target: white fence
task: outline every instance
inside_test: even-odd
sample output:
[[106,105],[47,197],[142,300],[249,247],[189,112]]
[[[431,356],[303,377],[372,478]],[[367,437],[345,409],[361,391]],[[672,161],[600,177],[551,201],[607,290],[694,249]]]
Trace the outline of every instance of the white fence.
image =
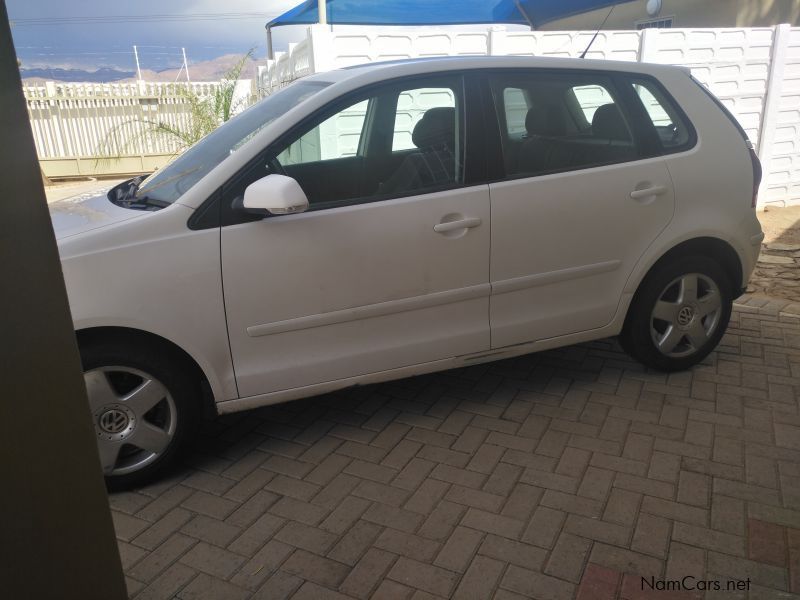
[[268,67],[259,66],[259,83],[262,93],[269,93],[284,86],[301,77],[315,72],[312,62],[312,40],[308,38],[300,43],[290,43],[287,52],[278,52],[275,60],[268,61]]
[[[24,86],[32,132],[43,173],[51,178],[136,173],[151,171],[167,162],[181,147],[168,135],[155,135],[153,123],[161,123],[178,130],[188,130],[191,116],[188,90],[200,98],[208,98],[218,87],[220,82],[170,83],[140,81],[131,83],[48,83]],[[251,85],[249,80],[237,81],[234,104],[249,100]]]
[[[730,109],[742,125],[755,145],[764,168],[764,177],[759,198],[759,203],[800,204],[800,28],[781,25],[767,28],[690,29],[646,29],[639,31],[607,31],[599,33],[586,56],[591,58],[684,65]],[[425,28],[377,28],[339,32],[320,25],[308,28],[307,38],[259,70],[259,85],[263,93],[269,93],[304,75],[367,62],[433,56],[472,55],[515,55],[576,57],[585,49],[595,32],[583,31],[506,31],[502,26],[470,31],[454,31]]]

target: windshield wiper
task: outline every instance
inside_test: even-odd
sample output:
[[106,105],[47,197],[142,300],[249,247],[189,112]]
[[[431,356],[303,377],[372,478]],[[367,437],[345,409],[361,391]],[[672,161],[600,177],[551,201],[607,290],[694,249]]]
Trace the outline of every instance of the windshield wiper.
[[109,191],[108,196],[111,201],[118,204],[128,202],[134,199],[139,186],[146,176],[140,175],[124,182],[116,186]]
[[170,206],[169,202],[146,196],[134,197],[129,200],[123,202],[121,205],[126,208],[145,209],[158,209]]
[[140,175],[120,184],[109,191],[108,196],[113,203],[124,208],[147,210],[151,210],[164,208],[170,205],[170,202],[147,196],[148,195],[137,196],[139,186],[146,177],[145,175]]

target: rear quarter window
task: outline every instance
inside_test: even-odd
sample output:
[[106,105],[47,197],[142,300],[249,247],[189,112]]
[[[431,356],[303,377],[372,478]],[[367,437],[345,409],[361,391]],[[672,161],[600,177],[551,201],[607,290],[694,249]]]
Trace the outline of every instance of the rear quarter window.
[[639,78],[632,78],[630,83],[647,116],[647,125],[652,125],[657,135],[657,142],[658,148],[662,154],[672,153],[688,149],[694,145],[695,137],[694,130],[687,118],[678,107],[674,100],[670,98],[660,85],[651,79]]

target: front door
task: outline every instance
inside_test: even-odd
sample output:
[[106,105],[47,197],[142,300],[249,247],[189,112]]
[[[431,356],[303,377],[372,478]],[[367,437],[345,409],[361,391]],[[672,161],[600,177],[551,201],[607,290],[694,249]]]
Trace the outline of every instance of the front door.
[[460,77],[442,76],[431,80],[394,83],[326,110],[264,153],[264,160],[225,192],[224,202],[230,202],[250,182],[275,171],[295,178],[309,198],[310,208],[303,214],[275,216],[224,226],[221,235],[223,281],[228,328],[239,393],[243,397],[298,388],[489,349],[489,186],[467,186],[464,172],[465,116],[463,85]]
[[634,131],[614,79],[601,73],[531,71],[503,74],[490,78],[496,114],[504,164],[504,180],[490,185],[492,206],[491,315],[492,346],[496,348],[599,328],[609,323],[616,313],[624,286],[638,259],[672,219],[674,200],[670,177],[661,157],[644,158],[639,137]]

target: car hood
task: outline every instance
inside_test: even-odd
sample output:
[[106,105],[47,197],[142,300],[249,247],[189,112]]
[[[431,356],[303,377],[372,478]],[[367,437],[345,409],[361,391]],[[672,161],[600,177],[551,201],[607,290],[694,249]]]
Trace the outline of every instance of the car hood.
[[56,239],[61,239],[102,227],[145,215],[148,211],[124,208],[114,204],[107,198],[107,191],[92,192],[53,202],[49,204],[50,212]]

